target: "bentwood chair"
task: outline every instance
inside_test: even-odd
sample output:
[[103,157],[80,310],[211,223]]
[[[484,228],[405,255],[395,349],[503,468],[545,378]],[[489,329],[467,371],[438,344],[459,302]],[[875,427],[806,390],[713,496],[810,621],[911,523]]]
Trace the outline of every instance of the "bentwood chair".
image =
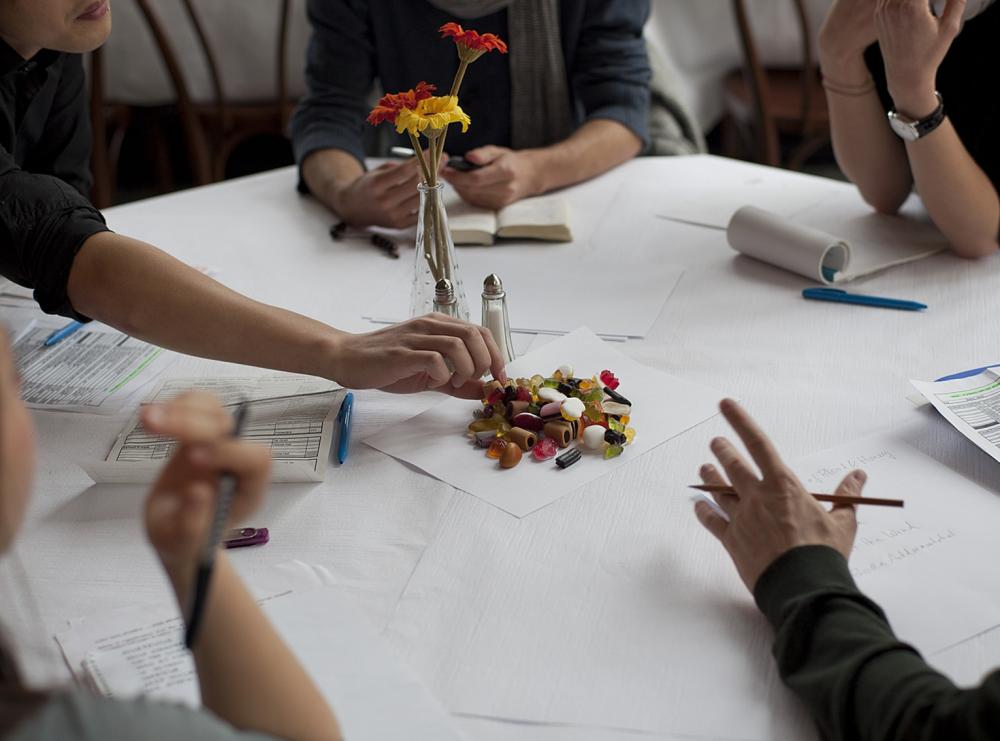
[[[789,0],[790,9],[796,13],[801,36],[801,65],[793,68],[764,68],[755,40],[745,0],[732,0],[732,12],[737,26],[743,57],[743,67],[728,74],[724,81],[724,96],[727,115],[723,131],[723,151],[730,156],[749,153],[752,160],[769,165],[800,169],[811,156],[830,142],[829,116],[816,58],[808,12],[804,0]],[[782,138],[796,140],[786,156],[782,156]]]
[[[173,108],[179,121],[189,168],[195,185],[202,185],[225,178],[227,164],[236,147],[252,137],[264,134],[284,136],[294,104],[287,92],[287,55],[292,0],[276,1],[275,88],[273,95],[258,101],[234,103],[226,95],[218,61],[219,53],[211,41],[194,0],[180,0],[201,52],[211,85],[211,99],[205,102],[194,101],[190,92],[191,87],[182,70],[175,47],[157,10],[155,0],[133,0],[151,33],[156,50],[169,78],[175,99]],[[100,206],[111,205],[122,144],[126,133],[135,120],[134,108],[106,100],[102,50],[93,53],[91,61],[91,115],[94,137],[93,164],[95,185],[94,202]],[[154,169],[158,172],[160,190],[170,190],[169,156],[160,132],[154,128]]]

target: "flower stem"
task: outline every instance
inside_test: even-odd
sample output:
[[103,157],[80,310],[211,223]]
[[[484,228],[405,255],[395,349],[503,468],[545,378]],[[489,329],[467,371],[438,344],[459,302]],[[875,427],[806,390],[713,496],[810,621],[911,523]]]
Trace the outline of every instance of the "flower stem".
[[[409,137],[416,157],[417,157],[426,183],[431,186],[436,183],[432,180],[431,173],[422,148],[416,135],[409,132]],[[433,171],[436,176],[436,167]]]
[[[470,62],[460,57],[460,64],[456,72],[449,95],[453,97],[457,96]],[[448,127],[445,127],[445,129],[439,137],[436,148],[438,162],[443,154]]]

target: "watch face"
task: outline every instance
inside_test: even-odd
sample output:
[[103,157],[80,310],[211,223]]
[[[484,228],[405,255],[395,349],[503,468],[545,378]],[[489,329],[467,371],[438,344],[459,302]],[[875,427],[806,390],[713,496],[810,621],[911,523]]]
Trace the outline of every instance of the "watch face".
[[915,141],[919,139],[919,133],[916,126],[912,123],[906,122],[902,120],[896,115],[889,115],[890,124],[894,132],[902,139],[909,142]]

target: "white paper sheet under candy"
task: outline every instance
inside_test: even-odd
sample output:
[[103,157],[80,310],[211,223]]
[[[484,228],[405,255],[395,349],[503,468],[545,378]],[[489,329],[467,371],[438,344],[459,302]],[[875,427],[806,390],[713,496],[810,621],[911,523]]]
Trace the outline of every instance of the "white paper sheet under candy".
[[507,369],[511,377],[552,374],[561,364],[572,364],[578,376],[587,377],[610,368],[622,382],[619,391],[632,402],[631,425],[638,431],[635,439],[619,457],[605,461],[600,453],[585,451],[582,460],[562,471],[551,460],[539,462],[526,453],[520,464],[512,470],[499,469],[498,463],[485,457],[483,448],[476,448],[465,433],[478,402],[449,399],[404,423],[365,440],[367,444],[417,467],[435,477],[480,498],[517,517],[523,517],[631,461],[637,457],[715,415],[722,393],[642,365],[618,352],[587,329],[579,329],[515,360]]

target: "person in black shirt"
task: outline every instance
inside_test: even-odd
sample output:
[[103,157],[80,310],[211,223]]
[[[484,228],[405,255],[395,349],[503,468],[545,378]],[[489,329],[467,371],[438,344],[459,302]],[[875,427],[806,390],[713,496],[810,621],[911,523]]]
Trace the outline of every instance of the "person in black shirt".
[[[769,439],[735,401],[723,400],[720,411],[740,437],[760,471],[760,476],[726,438],[714,438],[710,447],[737,494],[715,496],[728,521],[703,501],[694,505],[698,519],[725,546],[742,580],[775,630],[774,653],[782,679],[809,708],[823,741],[955,741],[983,741],[1000,738],[1000,670],[989,674],[978,688],[961,689],[927,664],[915,649],[897,639],[881,609],[857,589],[847,565],[857,529],[854,505],[838,505],[827,511],[813,498],[783,462]],[[844,477],[834,494],[861,497],[866,473],[856,469]],[[728,486],[726,478],[710,463],[699,470],[704,484]]]
[[81,54],[102,44],[111,29],[111,11],[107,0],[0,0],[0,274],[33,290],[41,309],[85,321],[94,318],[139,338],[185,353],[331,378],[345,386],[410,393],[436,387],[470,398],[480,398],[480,376],[490,368],[496,377],[505,378],[500,352],[486,329],[434,314],[367,334],[348,334],[300,315],[245,298],[148,244],[109,231],[101,214],[88,203],[90,140]]
[[856,184],[865,200],[881,213],[895,213],[915,187],[932,219],[949,241],[956,255],[978,258],[996,252],[1000,233],[1000,100],[996,94],[1000,81],[996,45],[1000,32],[1000,4],[986,0],[835,0],[819,36],[820,59],[830,112],[834,150],[841,169]]

